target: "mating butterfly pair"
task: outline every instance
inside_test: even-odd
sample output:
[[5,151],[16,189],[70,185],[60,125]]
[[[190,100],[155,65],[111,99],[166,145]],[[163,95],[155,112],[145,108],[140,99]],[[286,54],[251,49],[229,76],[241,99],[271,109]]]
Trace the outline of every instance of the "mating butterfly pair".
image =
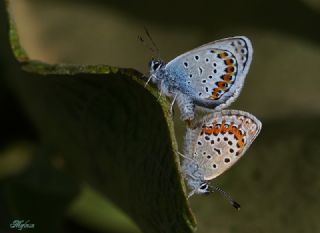
[[213,188],[208,185],[208,181],[220,175],[240,159],[261,130],[261,122],[249,113],[235,110],[227,110],[217,111],[228,107],[238,96],[242,88],[252,60],[253,49],[249,38],[239,36],[215,41],[196,48],[177,57],[168,63],[158,60],[152,59],[149,65],[150,73],[149,79],[158,85],[160,93],[173,98],[172,104],[176,101],[180,110],[182,120],[189,121],[193,119],[196,107],[211,109],[215,111],[196,123],[194,127],[188,129],[185,141],[185,152],[182,168],[188,185],[191,190],[189,196],[195,193],[208,193],[217,190],[223,193],[236,208],[237,205],[228,195],[218,188]]

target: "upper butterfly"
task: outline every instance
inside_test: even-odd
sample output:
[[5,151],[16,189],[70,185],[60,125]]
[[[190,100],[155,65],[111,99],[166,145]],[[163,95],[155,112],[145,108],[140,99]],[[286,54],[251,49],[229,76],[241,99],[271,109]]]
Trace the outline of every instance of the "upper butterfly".
[[251,63],[253,51],[251,43],[249,39],[243,36],[237,36],[216,41],[209,43],[194,49],[179,56],[174,59],[167,64],[160,60],[152,59],[149,64],[150,79],[157,84],[161,93],[174,98],[173,102],[176,100],[180,109],[182,120],[193,120],[195,105],[212,109],[220,110],[230,105],[238,96],[241,90],[247,73]]

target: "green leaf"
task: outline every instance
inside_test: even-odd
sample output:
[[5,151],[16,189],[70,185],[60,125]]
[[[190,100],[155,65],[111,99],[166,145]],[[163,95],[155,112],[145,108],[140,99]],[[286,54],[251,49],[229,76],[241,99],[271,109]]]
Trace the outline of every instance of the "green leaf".
[[[58,150],[65,161],[64,169],[74,175],[78,181],[85,181],[105,196],[132,218],[143,232],[179,232],[183,233],[192,232],[195,226],[194,219],[187,203],[182,178],[179,171],[179,159],[176,153],[177,145],[174,134],[173,123],[169,110],[169,104],[163,97],[158,101],[158,91],[149,86],[145,89],[142,74],[132,69],[126,69],[104,65],[67,65],[63,64],[51,65],[42,62],[30,60],[20,45],[18,35],[11,19],[10,35],[12,47],[18,63],[11,54],[5,60],[6,64],[15,68],[6,78],[20,99],[25,109],[36,126],[45,143],[52,145]],[[0,15],[0,22],[7,22],[4,10]],[[0,54],[9,54],[6,46],[1,46],[6,49]],[[9,45],[8,40],[3,43]]]
[[81,195],[75,200],[69,209],[68,216],[75,221],[92,229],[95,229],[99,232],[118,232],[137,233],[141,232],[137,226],[115,206],[108,200],[99,193],[98,193],[89,186],[85,184],[82,189]]
[[0,180],[12,175],[15,175],[26,169],[30,164],[31,163],[34,146],[29,143],[25,142],[17,142],[9,146],[0,152]]

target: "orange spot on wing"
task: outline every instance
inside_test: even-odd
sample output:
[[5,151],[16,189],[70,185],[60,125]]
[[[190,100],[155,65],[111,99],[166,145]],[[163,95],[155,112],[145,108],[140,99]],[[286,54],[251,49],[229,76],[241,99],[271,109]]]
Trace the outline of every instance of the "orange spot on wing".
[[227,132],[228,128],[225,127],[225,121],[223,121],[222,124],[221,129],[221,133],[224,134]]
[[231,59],[227,59],[223,62],[227,65],[229,65],[233,64],[233,60]]
[[218,57],[222,59],[226,57],[228,54],[226,52],[222,52],[218,54]]
[[226,69],[226,72],[229,74],[233,73],[235,68],[232,64],[230,67],[229,65]]
[[220,88],[214,88],[212,94],[209,98],[210,99],[211,99],[215,100],[219,98],[218,95]]
[[218,135],[221,131],[221,127],[222,129],[221,125],[219,128],[216,128],[216,124],[214,124],[213,127],[213,133],[214,135]]
[[222,131],[223,133],[232,132],[233,132],[232,129],[233,131],[232,126],[233,128],[233,123],[232,123],[227,127],[225,127],[226,126],[224,123],[224,126],[223,130]]
[[228,74],[224,75],[223,75],[222,79],[225,81],[230,82],[229,77],[230,79],[230,75]]
[[218,82],[216,83],[219,89],[224,90],[225,88],[225,82]]
[[213,128],[208,127],[204,127],[204,129],[203,127],[201,133],[204,133],[210,135],[213,133]]
[[220,128],[219,126],[218,128],[216,123],[213,123],[213,126],[209,127],[203,127],[201,132],[202,134],[204,133],[210,135],[212,134],[217,135],[220,133],[223,128],[223,123],[221,126],[220,124]]
[[228,128],[228,132],[231,132],[233,134],[237,141],[237,146],[240,148],[238,149],[243,149],[244,145],[244,144],[243,140],[244,136],[239,129],[239,128],[231,126]]

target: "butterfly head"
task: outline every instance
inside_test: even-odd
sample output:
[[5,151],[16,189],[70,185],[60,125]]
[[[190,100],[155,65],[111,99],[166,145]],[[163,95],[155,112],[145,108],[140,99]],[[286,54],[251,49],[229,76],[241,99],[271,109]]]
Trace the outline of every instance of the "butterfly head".
[[160,79],[159,75],[156,74],[165,66],[165,63],[162,61],[158,59],[154,59],[154,57],[149,63],[149,69],[150,75],[155,77],[156,79]]
[[197,190],[196,189],[196,193],[201,194],[208,194],[212,192],[210,189],[210,187],[207,182],[203,181],[202,181],[199,186]]
[[220,188],[216,186],[211,186],[205,181],[201,181],[201,182],[196,190],[193,190],[189,195],[189,197],[195,193],[198,194],[209,194],[214,192],[217,191],[232,205],[235,209],[240,210],[240,204],[235,201],[234,200],[230,195]]
[[193,177],[188,177],[187,180],[188,187],[189,187],[191,191],[188,195],[188,198],[195,194],[207,194],[212,193],[212,191],[209,185],[206,181],[198,179],[199,178]]

